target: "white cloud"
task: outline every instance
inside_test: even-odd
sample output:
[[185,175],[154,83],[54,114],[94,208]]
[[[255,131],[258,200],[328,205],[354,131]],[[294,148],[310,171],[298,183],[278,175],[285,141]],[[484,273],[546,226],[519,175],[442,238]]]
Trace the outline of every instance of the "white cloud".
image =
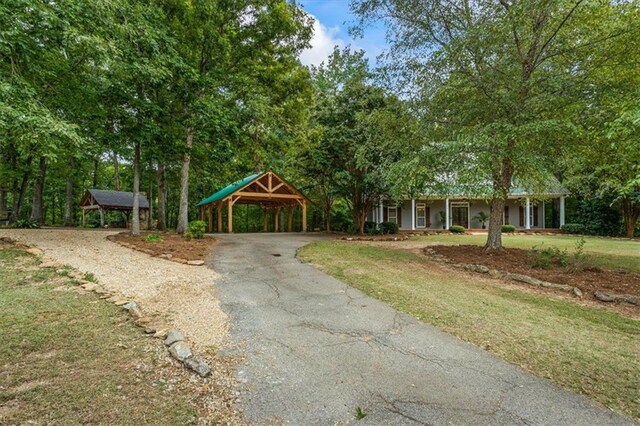
[[337,36],[340,30],[340,27],[328,27],[320,23],[318,19],[312,16],[314,20],[313,29],[314,33],[310,43],[312,47],[301,52],[300,57],[300,61],[305,65],[319,65],[322,61],[326,60],[333,50],[335,45],[337,45],[341,48],[345,47],[345,42]]

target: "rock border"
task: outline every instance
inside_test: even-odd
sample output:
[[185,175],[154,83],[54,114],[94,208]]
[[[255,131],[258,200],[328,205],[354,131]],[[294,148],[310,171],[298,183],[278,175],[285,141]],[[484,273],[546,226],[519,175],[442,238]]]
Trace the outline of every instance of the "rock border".
[[[143,329],[145,333],[155,338],[164,339],[164,343],[168,350],[169,354],[180,362],[188,369],[205,378],[211,375],[211,368],[204,360],[194,357],[190,348],[184,340],[184,335],[161,320],[153,316],[145,316],[136,302],[105,289],[97,283],[84,279],[84,274],[75,269],[65,270],[70,277],[78,282],[80,287],[83,291],[96,293],[101,298],[127,311],[132,318],[135,324]],[[57,268],[56,272],[68,267],[46,256],[41,248],[21,242],[9,237],[0,237],[0,241],[11,244],[41,259],[38,268]]]
[[579,298],[583,298],[583,293],[579,288],[564,284],[553,283],[537,279],[523,274],[513,273],[496,269],[491,269],[483,265],[477,264],[470,264],[454,263],[444,256],[439,254],[430,247],[425,247],[424,252],[430,255],[434,260],[445,263],[453,267],[466,270],[472,272],[487,274],[493,278],[506,279],[527,284],[536,287],[541,287],[554,289],[570,293]]
[[149,256],[163,259],[187,265],[194,266],[201,266],[205,265],[205,261],[200,259],[191,260],[175,257],[170,253],[156,254],[153,250],[142,248],[133,244],[112,239],[110,236],[106,236],[108,240],[121,246],[149,255]]

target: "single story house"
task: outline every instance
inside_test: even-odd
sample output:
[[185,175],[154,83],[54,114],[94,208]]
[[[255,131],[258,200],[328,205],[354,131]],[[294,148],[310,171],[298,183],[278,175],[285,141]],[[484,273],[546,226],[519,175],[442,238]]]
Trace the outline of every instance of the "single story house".
[[[450,195],[426,195],[404,200],[398,203],[390,201],[381,203],[370,210],[367,220],[375,223],[388,222],[397,223],[401,231],[448,229],[451,225],[460,225],[467,229],[481,229],[482,225],[476,217],[481,211],[489,215],[490,205],[489,199],[476,196],[469,196],[462,194],[452,194]],[[513,225],[518,229],[541,229],[558,228],[565,224],[565,197],[570,193],[557,181],[549,190],[539,193],[531,193],[521,188],[515,188],[509,193],[503,214],[503,224]]]

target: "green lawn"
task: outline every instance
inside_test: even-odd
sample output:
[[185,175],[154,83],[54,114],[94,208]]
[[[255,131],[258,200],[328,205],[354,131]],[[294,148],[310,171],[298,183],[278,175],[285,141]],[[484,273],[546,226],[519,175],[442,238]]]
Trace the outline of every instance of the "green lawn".
[[[90,294],[80,294],[74,291],[74,281],[63,271],[36,268],[36,258],[21,251],[0,245],[0,325],[2,340],[0,347],[0,424],[174,424],[186,424],[194,422],[198,413],[196,401],[184,388],[179,392],[171,382],[174,375],[167,375],[168,361],[163,356],[165,351],[157,342],[144,337],[123,310]],[[177,370],[177,374],[188,374]]]
[[[584,251],[589,255],[591,262],[595,265],[631,271],[640,272],[640,241],[584,236],[585,242]],[[528,249],[534,246],[555,246],[561,249],[566,249],[570,252],[574,250],[576,243],[581,237],[572,235],[513,235],[503,234],[504,247]],[[413,237],[413,241],[423,241],[427,243],[450,244],[462,244],[485,245],[487,235],[459,235],[443,234]]]
[[[640,322],[606,310],[582,306],[572,302],[509,288],[490,280],[444,269],[409,251],[340,241],[324,241],[305,246],[299,252],[300,257],[361,291],[419,319],[486,349],[504,359],[580,393],[586,394],[617,411],[640,419]],[[480,241],[482,237],[436,237],[442,241]],[[563,236],[561,240],[570,245],[569,240]]]

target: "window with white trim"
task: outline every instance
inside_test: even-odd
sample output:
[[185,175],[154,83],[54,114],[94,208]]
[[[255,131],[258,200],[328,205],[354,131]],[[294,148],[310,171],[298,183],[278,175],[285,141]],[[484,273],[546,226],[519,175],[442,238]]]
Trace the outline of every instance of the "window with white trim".
[[388,222],[396,223],[397,225],[398,221],[397,212],[397,207],[388,207],[388,216],[387,218]]
[[425,228],[426,226],[426,204],[424,203],[420,203],[416,204],[416,227],[419,228]]

